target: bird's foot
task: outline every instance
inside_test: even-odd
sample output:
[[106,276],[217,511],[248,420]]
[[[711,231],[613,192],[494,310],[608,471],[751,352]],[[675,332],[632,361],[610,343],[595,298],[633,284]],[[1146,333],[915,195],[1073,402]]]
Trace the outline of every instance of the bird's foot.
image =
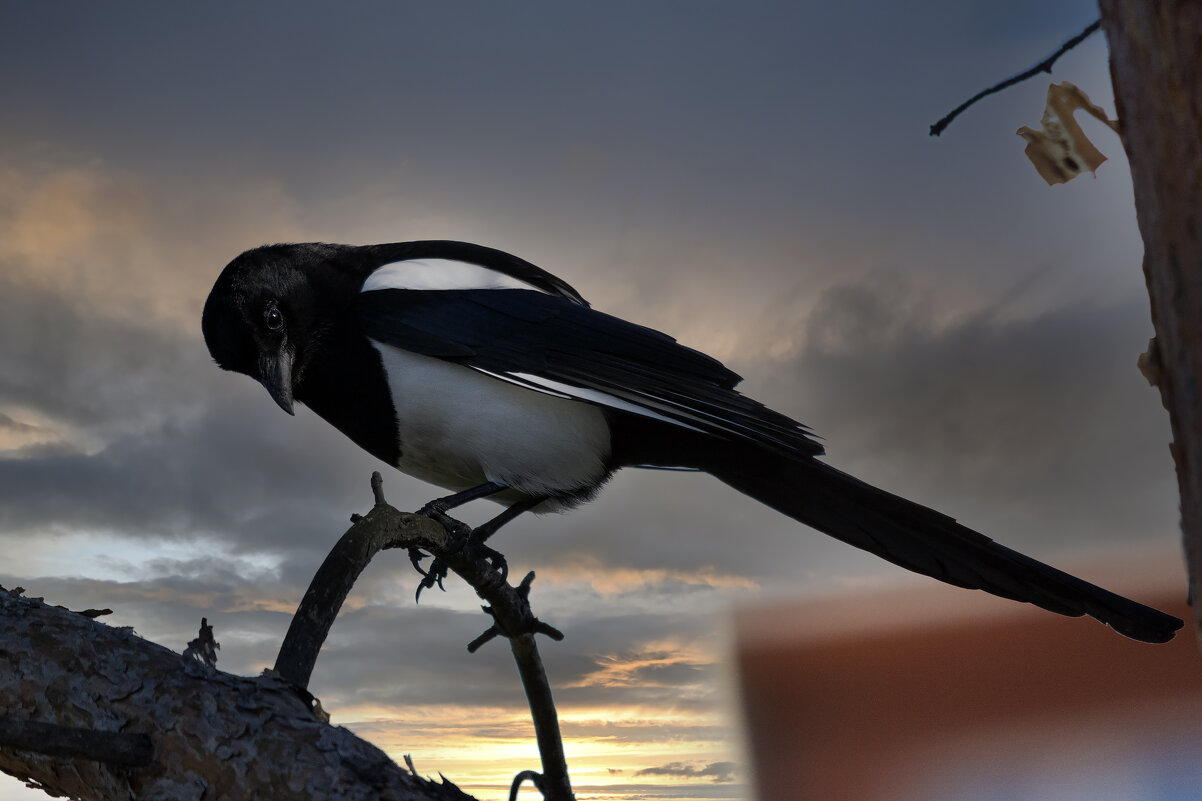
[[487,546],[481,541],[476,541],[474,534],[469,545],[473,552],[473,557],[485,559],[496,575],[497,584],[507,582],[508,572],[508,566],[507,561],[503,554]]
[[[485,545],[482,537],[478,537],[473,529],[466,524],[447,515],[437,500],[423,506],[420,512],[439,523],[446,529],[448,536],[445,552],[449,554],[463,554],[465,558],[473,560],[484,559],[496,574],[499,583],[507,580],[508,570],[507,561],[501,553]],[[422,578],[416,591],[416,600],[420,601],[422,591],[436,586],[445,591],[442,580],[448,576],[449,567],[444,558],[435,556],[428,569],[421,568],[420,562],[428,555],[413,547],[409,552],[411,562]],[[492,531],[485,531],[485,537]]]
[[[418,513],[431,519],[443,526],[447,533],[447,552],[452,553],[458,552],[471,534],[472,529],[466,524],[447,515],[446,510],[447,506],[445,498],[432,501],[423,506]],[[448,564],[440,557],[435,557],[427,570],[419,564],[428,555],[416,548],[411,548],[409,552],[410,560],[414,568],[423,578],[416,589],[415,601],[419,601],[423,591],[436,586],[444,592],[443,580],[448,576]]]
[[449,516],[444,509],[440,508],[440,501],[433,501],[423,506],[418,513],[431,519],[443,526],[448,535],[446,549],[450,552],[456,552],[462,548],[464,543],[471,537],[473,529],[465,523]]

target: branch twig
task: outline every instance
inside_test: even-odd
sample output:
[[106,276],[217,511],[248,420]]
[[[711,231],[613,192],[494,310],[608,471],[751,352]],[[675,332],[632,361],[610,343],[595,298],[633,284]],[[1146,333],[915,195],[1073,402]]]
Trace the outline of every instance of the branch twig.
[[986,96],[999,92],[1013,85],[1028,79],[1040,73],[1051,73],[1053,64],[1065,53],[1075,47],[1100,28],[1101,19],[1094,21],[1079,34],[1067,41],[1054,53],[1046,59],[1028,70],[1003,81],[978,93],[963,103],[930,127],[930,135],[937,137],[959,115],[969,107]]
[[467,647],[470,653],[498,635],[508,638],[530,706],[543,768],[537,785],[549,801],[569,801],[573,799],[554,702],[534,636],[541,633],[560,641],[564,635],[535,617],[527,600],[534,574],[530,572],[516,588],[504,581],[486,556],[472,546],[453,548],[443,525],[423,515],[402,513],[386,503],[382,491],[382,480],[378,472],[371,477],[375,505],[367,515],[354,517],[352,526],[337,543],[318,570],[295,615],[277,657],[275,672],[300,690],[306,691],[317,657],[340,608],[361,572],[380,550],[420,548],[433,554],[471,585],[489,605],[483,609],[492,617],[493,625]]
[[531,781],[540,792],[542,792],[542,779],[541,775],[534,771],[526,770],[518,773],[512,781],[509,797],[509,801],[516,801],[517,797],[522,785],[527,781]]

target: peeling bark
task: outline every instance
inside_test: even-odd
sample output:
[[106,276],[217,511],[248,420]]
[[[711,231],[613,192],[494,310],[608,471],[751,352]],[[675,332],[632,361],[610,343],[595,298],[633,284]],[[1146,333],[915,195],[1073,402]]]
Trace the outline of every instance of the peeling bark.
[[[1138,222],[1145,247],[1144,266],[1156,335],[1154,355],[1160,360],[1154,376],[1172,423],[1173,441],[1171,449],[1177,469],[1185,550],[1190,579],[1190,599],[1196,599],[1202,583],[1202,362],[1202,56],[1202,4],[1185,0],[1101,0],[1102,24],[1110,45],[1112,74],[1121,133],[1131,169]],[[1194,604],[1195,632],[1202,642],[1202,608]]]
[[223,673],[139,637],[130,629],[109,627],[84,616],[14,592],[0,591],[0,717],[100,731],[149,734],[154,756],[145,767],[128,767],[77,757],[53,756],[0,746],[0,769],[53,794],[83,799],[138,799],[172,801],[208,799],[395,799],[399,801],[460,801],[471,798],[452,784],[427,781],[397,766],[384,752],[346,730],[317,718],[304,698],[282,680],[269,676],[246,678]]

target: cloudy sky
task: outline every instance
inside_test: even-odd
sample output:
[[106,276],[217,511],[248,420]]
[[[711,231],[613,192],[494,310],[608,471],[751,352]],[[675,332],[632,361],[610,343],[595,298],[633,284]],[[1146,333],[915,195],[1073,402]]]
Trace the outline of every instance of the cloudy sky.
[[[1112,161],[1068,185],[1047,188],[1024,158],[1017,127],[1038,124],[1048,80],[1035,80],[979,104],[934,140],[927,127],[974,92],[1040,60],[1098,15],[1092,2],[873,2],[339,3],[0,3],[0,550],[0,582],[70,607],[111,606],[111,621],[178,649],[205,615],[215,626],[224,669],[250,674],[271,663],[294,606],[325,551],[371,498],[367,477],[381,466],[305,409],[288,418],[253,381],[214,368],[199,333],[200,307],[219,270],[243,249],[275,241],[383,242],[427,238],[465,239],[512,251],[566,278],[598,308],[667,331],[745,375],[744,391],[815,428],[835,465],[952,514],[1007,544],[1069,568],[1138,555],[1164,559],[1164,586],[1183,580],[1174,566],[1176,502],[1166,415],[1133,365],[1151,333],[1127,166],[1116,137],[1089,120],[1085,128]],[[516,572],[536,568],[535,609],[569,636],[545,649],[580,797],[743,798],[748,786],[730,663],[730,608],[786,596],[866,593],[910,580],[902,571],[800,527],[704,476],[627,471],[584,510],[512,524],[498,540]],[[537,766],[526,709],[506,649],[495,644],[470,657],[463,648],[485,625],[473,594],[458,583],[413,605],[414,576],[401,555],[384,555],[368,571],[334,629],[311,686],[336,719],[391,751],[489,796],[517,770]],[[1055,72],[1112,110],[1104,38],[1098,34],[1059,62]],[[415,509],[436,491],[393,471],[384,489],[396,507]],[[36,796],[0,776],[0,800]]]

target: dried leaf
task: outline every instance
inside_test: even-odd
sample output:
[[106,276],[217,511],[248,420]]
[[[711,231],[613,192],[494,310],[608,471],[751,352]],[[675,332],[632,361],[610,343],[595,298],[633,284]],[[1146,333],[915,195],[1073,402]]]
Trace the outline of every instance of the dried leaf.
[[1085,110],[1117,132],[1117,121],[1111,121],[1103,109],[1092,103],[1084,91],[1068,81],[1050,85],[1045,110],[1041,119],[1042,130],[1034,130],[1027,126],[1020,127],[1016,133],[1028,141],[1025,152],[1040,175],[1050,185],[1067,182],[1085,170],[1093,172],[1107,159],[1085,135],[1072,114],[1078,109]]

